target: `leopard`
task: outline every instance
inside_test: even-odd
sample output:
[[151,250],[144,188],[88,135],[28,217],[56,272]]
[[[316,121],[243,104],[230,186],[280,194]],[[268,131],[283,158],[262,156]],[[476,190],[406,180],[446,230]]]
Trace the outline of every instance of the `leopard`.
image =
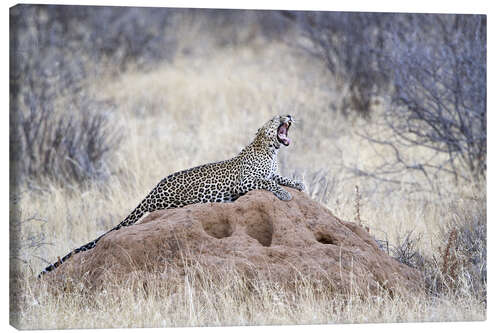
[[93,249],[99,241],[108,234],[134,224],[146,214],[158,210],[178,208],[198,203],[217,202],[233,202],[243,195],[253,190],[265,190],[269,191],[282,201],[288,201],[292,199],[291,194],[281,186],[291,187],[303,192],[305,188],[303,182],[285,177],[279,174],[278,153],[281,146],[289,146],[291,142],[288,132],[295,120],[292,115],[276,115],[259,128],[253,140],[234,157],[227,160],[205,164],[181,171],[176,172],[162,179],[127,217],[120,223],[94,240],[70,252],[62,258],[58,257],[56,262],[46,267],[38,276],[39,278],[45,274],[56,269],[75,254]]

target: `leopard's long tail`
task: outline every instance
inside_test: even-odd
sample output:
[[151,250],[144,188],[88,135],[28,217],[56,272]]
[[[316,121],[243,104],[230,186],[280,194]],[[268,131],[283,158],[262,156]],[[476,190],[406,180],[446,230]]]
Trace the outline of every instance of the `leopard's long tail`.
[[56,262],[46,267],[43,271],[39,273],[38,278],[40,278],[45,274],[57,268],[58,267],[72,256],[77,253],[89,250],[95,247],[99,240],[110,232],[121,229],[123,227],[131,225],[135,223],[147,212],[146,208],[146,199],[144,199],[122,222],[113,228],[103,234],[94,240],[70,252],[62,258],[58,258]]

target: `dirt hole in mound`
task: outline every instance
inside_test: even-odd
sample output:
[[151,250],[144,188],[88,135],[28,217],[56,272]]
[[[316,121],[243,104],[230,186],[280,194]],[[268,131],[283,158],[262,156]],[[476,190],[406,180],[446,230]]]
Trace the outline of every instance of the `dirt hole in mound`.
[[227,219],[223,219],[209,220],[204,219],[202,222],[203,227],[206,233],[213,237],[220,239],[223,238],[232,236],[233,230],[231,226],[231,225]]
[[315,236],[316,240],[321,243],[324,244],[338,245],[338,241],[330,235],[326,233],[322,233],[320,232],[321,233],[316,233]]
[[246,233],[251,237],[257,240],[262,245],[268,248],[271,244],[274,230],[273,225],[271,221],[268,216],[261,216],[262,218],[251,221],[247,221]]

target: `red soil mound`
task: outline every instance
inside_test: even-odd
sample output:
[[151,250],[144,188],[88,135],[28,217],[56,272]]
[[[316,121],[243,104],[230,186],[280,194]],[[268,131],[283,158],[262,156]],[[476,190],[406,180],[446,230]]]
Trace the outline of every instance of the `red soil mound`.
[[383,289],[394,291],[417,291],[422,284],[422,278],[417,271],[396,261],[379,248],[376,242],[365,229],[353,223],[342,221],[334,216],[325,207],[309,198],[306,194],[288,188],[294,198],[288,202],[281,201],[268,191],[252,191],[232,203],[218,203],[198,204],[176,209],[153,212],[137,224],[113,232],[102,238],[94,249],[77,254],[54,272],[47,275],[58,279],[70,277],[97,287],[108,281],[111,276],[115,279],[129,278],[131,273],[181,274],[189,263],[222,269],[234,268],[251,278],[266,277],[281,282],[291,281],[298,276],[306,277],[321,283],[327,281],[335,286],[340,293],[348,293],[355,285],[357,292],[375,293]]

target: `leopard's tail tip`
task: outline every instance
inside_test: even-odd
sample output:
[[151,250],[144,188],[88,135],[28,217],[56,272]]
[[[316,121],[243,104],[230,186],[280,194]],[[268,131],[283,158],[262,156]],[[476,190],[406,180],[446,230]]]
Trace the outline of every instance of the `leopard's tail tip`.
[[[42,271],[37,275],[38,280],[39,279],[44,275],[48,273],[56,268],[57,268],[57,262],[56,264],[52,264],[48,266]],[[59,256],[58,258],[58,262],[61,262]]]
[[46,269],[45,269],[37,275],[38,280],[39,279],[49,271]]

